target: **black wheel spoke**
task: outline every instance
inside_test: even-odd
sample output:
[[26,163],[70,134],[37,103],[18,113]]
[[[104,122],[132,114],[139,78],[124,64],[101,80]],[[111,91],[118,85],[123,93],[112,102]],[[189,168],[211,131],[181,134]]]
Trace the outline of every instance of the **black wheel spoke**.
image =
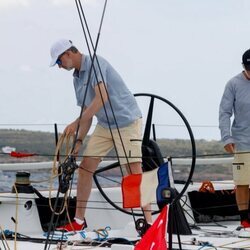
[[147,145],[149,144],[151,128],[152,124],[153,111],[154,107],[154,97],[151,97],[151,98],[148,110],[146,122],[145,127],[143,138],[143,142],[142,140],[143,145]]

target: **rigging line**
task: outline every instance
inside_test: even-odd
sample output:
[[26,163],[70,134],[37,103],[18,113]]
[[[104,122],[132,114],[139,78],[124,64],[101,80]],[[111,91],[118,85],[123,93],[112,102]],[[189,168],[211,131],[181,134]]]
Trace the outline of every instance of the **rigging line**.
[[[28,197],[30,198],[24,197],[18,197],[19,202],[18,205],[23,206],[26,204],[27,199],[30,200],[34,201],[34,203],[37,199],[39,200],[40,198],[36,198]],[[83,202],[88,201],[88,203],[93,203],[94,206],[94,203],[101,204],[108,204],[108,202],[107,201],[93,200],[80,200],[79,198],[79,201]],[[17,205],[13,203],[13,201],[1,201],[5,204],[12,205]],[[37,207],[49,207],[49,205],[43,204],[36,204]],[[13,196],[9,197],[5,196],[0,196],[0,198],[9,198],[13,200]],[[118,204],[122,204],[124,202],[120,201],[115,201],[114,203]],[[151,202],[152,205],[156,205],[156,203],[155,202]],[[69,208],[76,207],[71,205],[70,205]],[[47,198],[45,197],[45,199],[49,199]],[[63,198],[65,197],[61,197],[59,198]]]
[[[52,126],[55,124],[53,123],[0,123],[0,126],[48,126],[48,125]],[[169,127],[185,127],[185,125],[183,124],[171,124],[155,123],[155,126],[162,127],[164,126]],[[201,128],[218,128],[218,125],[210,125],[194,124],[190,124],[190,125],[193,129],[194,127]],[[57,123],[57,125],[63,126],[67,125],[67,123]]]
[[[195,209],[190,205],[187,202],[187,195],[183,195],[183,197],[186,197],[185,203],[182,206],[183,211],[193,220],[195,226],[197,224],[195,218],[194,214],[201,215],[203,215]],[[226,228],[227,227],[217,222],[215,219],[211,218],[211,221],[217,225],[217,226]],[[193,215],[190,214],[187,209],[184,208],[185,204],[187,207],[187,208],[191,210],[193,214]],[[219,206],[216,208],[220,208],[223,207],[223,208],[226,206]],[[183,199],[181,197],[181,199],[183,203]],[[213,209],[215,208],[210,208]],[[209,211],[209,208],[208,209]]]
[[[46,126],[50,125],[51,126],[55,124],[53,123],[1,123],[0,126]],[[63,123],[56,123],[59,125],[66,125]]]
[[[117,211],[117,209],[111,206],[109,207],[107,207],[108,202],[102,202],[97,200],[95,201],[88,201],[88,203],[92,203],[91,204],[84,206],[77,206],[77,207],[96,210],[101,210],[106,211],[104,210],[111,211]],[[49,205],[43,204],[39,205],[36,205],[36,207],[43,208],[49,208]],[[12,203],[4,202],[4,204],[16,206],[16,204]],[[154,212],[158,211],[157,209],[153,209],[151,208],[152,209],[146,211],[149,211]],[[18,206],[22,206],[26,204],[24,203],[18,203]],[[115,204],[120,205],[122,205],[122,202],[115,202]],[[76,208],[76,206],[71,205],[67,208]],[[152,202],[151,205],[156,206],[157,204]],[[94,206],[94,205],[98,204],[98,207]],[[27,196],[26,199],[27,201]],[[33,199],[28,199],[31,200]],[[104,206],[101,206],[102,205]],[[138,209],[139,211],[139,208]]]
[[[95,47],[93,47],[93,44],[92,39],[90,34],[89,32],[89,37],[91,41],[93,50],[94,50],[93,57],[92,59],[91,54],[91,52],[89,51],[90,57],[92,61],[91,66],[93,65],[94,66],[94,60],[96,60],[98,65],[99,69],[102,79],[103,83],[104,83],[105,83],[103,77],[101,69],[99,64],[98,59],[96,55],[97,45],[99,40],[102,22],[104,17],[105,9],[104,9],[100,25]],[[123,141],[122,140],[120,132],[114,113],[109,97],[108,95],[108,100],[110,105],[117,129],[121,142],[123,149],[130,171],[131,172],[130,166],[127,156]],[[109,125],[109,129],[111,134],[114,145],[115,150],[117,155],[118,156],[118,152],[116,146],[115,142],[114,144],[114,139],[112,131],[110,125],[109,119],[108,117],[106,108],[104,103],[103,100],[102,92],[100,90],[100,86],[98,85],[103,104],[105,114]],[[84,29],[84,32],[86,43],[88,43],[85,30],[82,22],[81,15],[80,15],[78,6],[76,1],[77,8],[80,20],[81,20],[83,31]],[[82,14],[84,18],[86,27],[88,27],[87,21],[85,17],[84,13],[80,0],[79,1],[79,3],[81,8]],[[95,67],[94,67],[94,71],[97,82],[98,81],[95,69]],[[134,222],[136,221],[133,213],[133,209],[131,209],[133,216]],[[78,127],[77,134],[79,130],[80,123],[78,123]],[[107,0],[106,0],[104,8],[105,8],[106,8]],[[120,166],[121,173],[123,174],[122,168]],[[106,88],[105,88],[107,95],[108,93],[108,92]],[[86,97],[87,90],[86,88],[85,95]],[[142,209],[144,216],[145,219],[145,215],[143,210]],[[104,85],[104,87],[106,87],[105,84]],[[119,156],[118,159],[120,162],[119,158]],[[88,48],[89,49],[89,45]]]
[[[91,61],[91,65],[90,72],[89,71],[87,86],[85,91],[84,96],[82,107],[80,115],[76,132],[74,144],[72,148],[72,153],[73,151],[76,143],[76,139],[78,135],[80,127],[81,118],[83,113],[84,104],[86,100],[87,93],[90,82],[90,78],[92,73],[92,68],[94,71],[95,77],[97,82],[100,82],[99,81],[94,63],[95,63],[95,59],[97,61],[99,68],[100,73],[101,69],[96,54],[98,44],[100,37],[101,30],[103,22],[107,4],[107,0],[105,0],[105,2],[102,14],[98,32],[96,41],[95,46],[94,46],[89,30],[88,26],[80,0],[79,1],[75,0],[76,5],[81,24],[88,49]],[[104,111],[107,119],[112,137],[113,142],[114,140],[113,135],[110,126],[110,124],[108,116],[103,97],[100,87],[99,83],[98,86],[103,105]],[[92,46],[93,51],[93,55],[92,56],[91,52],[87,35],[84,26],[79,7],[79,4],[85,21],[85,25],[87,29]],[[118,152],[115,144],[114,142],[114,147],[118,157]],[[101,72],[102,77],[102,81],[105,87],[105,81],[104,81],[102,73]],[[105,89],[107,94],[108,94],[107,89]]]
[[[228,208],[235,207],[236,204],[230,204],[226,205],[208,206],[207,207],[203,209],[210,210],[212,210],[220,208]],[[94,203],[101,204],[108,204],[108,202],[107,201],[93,200],[78,200],[82,202],[87,201],[89,203],[94,205]],[[25,201],[24,204],[21,200],[27,201],[27,197],[18,197],[18,200],[21,202],[18,202],[18,205],[22,206],[25,205]],[[196,214],[201,215],[201,213],[197,211],[197,210],[187,203],[185,205]],[[11,201],[4,201],[4,204],[13,205],[17,206]],[[49,207],[49,205],[43,204],[36,205],[38,207]],[[1,196],[0,194],[0,198],[8,198],[13,199],[13,196]],[[122,204],[123,202],[121,201],[115,201],[114,203],[123,205]],[[35,198],[29,197],[29,201],[30,200],[36,201],[37,198]],[[155,201],[150,204],[155,205],[156,205]],[[71,205],[67,207],[71,208],[73,207],[75,207]],[[107,210],[111,210],[114,208],[110,208]],[[246,203],[241,203],[241,205],[244,204]],[[104,207],[102,208],[104,209],[106,208]],[[99,207],[97,208],[101,208],[102,207]],[[153,209],[150,210],[154,211]],[[94,207],[93,207],[91,208],[96,208]],[[201,207],[200,210],[202,210]],[[183,206],[182,207],[183,209]]]
[[10,248],[7,241],[4,230],[2,228],[0,224],[0,232],[1,230],[0,234],[0,238],[2,242],[2,244],[5,250],[10,250]]
[[49,247],[50,249],[51,241],[50,236],[53,225],[53,223],[55,215],[55,210],[56,210],[59,199],[59,188],[57,191],[56,200],[55,198],[54,208],[52,213],[51,218],[49,225],[48,232],[47,231],[47,236],[44,247],[44,250],[46,250],[49,243]]
[[[66,210],[64,218],[64,224],[66,224],[66,216],[71,224],[70,216],[69,218],[68,208],[70,200],[69,197],[71,197],[71,192],[73,184],[73,181],[70,182],[70,184],[69,193],[67,190],[63,198],[63,202],[61,204],[60,208],[60,212],[55,213],[55,209],[52,210],[53,214],[53,218],[54,216],[54,214],[60,215],[64,210],[64,209]],[[55,223],[54,221],[54,217],[52,221],[52,218],[50,223],[53,223],[53,227],[56,228],[58,224],[59,220],[59,216],[57,216]],[[69,144],[70,142],[71,137],[68,137],[66,143],[66,152],[70,152]],[[64,136],[63,136],[59,139],[63,138],[61,142],[57,147],[57,151],[59,152],[63,144]],[[64,231],[61,238],[60,237],[60,242],[62,243],[64,235]],[[59,188],[61,187],[62,179],[61,179],[59,183]],[[72,176],[72,181],[74,179],[74,173],[76,172],[73,172]],[[52,233],[52,238],[53,238],[55,231],[54,229]],[[51,231],[48,231],[50,236],[51,232]],[[55,160],[59,160],[57,159],[55,158]],[[51,242],[50,240],[50,244],[51,246]],[[58,198],[59,197],[55,198],[58,199]],[[65,160],[66,162],[66,159]]]
[[[59,199],[59,189],[61,185],[62,179],[61,177],[59,184],[54,205],[55,206],[52,209],[51,199],[52,180],[50,181],[49,198],[49,204],[52,212],[48,230],[44,248],[44,250],[46,250],[48,245],[48,248],[50,248],[52,242],[50,238],[52,228],[54,229],[54,227],[53,227],[55,215],[59,215],[64,211],[65,207],[65,198],[67,194],[67,192],[65,193],[64,198],[64,202],[61,203],[60,211],[58,214],[56,211],[57,206]],[[65,136],[61,136],[59,141],[56,147],[56,153],[54,157],[54,163],[58,162],[59,160],[57,157],[59,151],[64,141]],[[67,137],[66,147],[66,151],[68,154],[68,150],[69,152],[68,146],[70,139],[71,138]],[[53,175],[54,168],[52,168],[52,173]],[[52,235],[53,236],[55,230],[53,230]],[[58,222],[57,223],[58,225]]]
[[[234,154],[228,153],[214,153],[210,154],[199,154],[195,157],[198,158],[214,157],[217,156],[223,156],[223,158],[226,158],[233,157]],[[179,156],[171,156],[172,159],[189,158],[193,157],[190,155],[181,155]],[[56,155],[54,154],[45,154],[35,153],[37,157],[38,156],[50,156],[54,157]],[[104,155],[99,157],[104,158],[113,158],[117,159],[117,156],[110,156]],[[237,152],[237,154],[243,154],[250,153],[250,151],[247,151],[243,152]],[[9,156],[9,154],[7,153],[0,152],[0,155],[4,155]],[[96,157],[96,155],[83,155],[84,158],[84,156],[91,157]],[[141,157],[146,159],[148,158],[152,158],[149,156],[143,156]],[[138,158],[138,156],[132,156],[129,158]],[[119,156],[119,158],[125,158],[125,156]],[[69,155],[61,154],[61,156],[67,156]],[[4,163],[0,163],[1,164],[6,164]],[[83,156],[78,156],[81,157]],[[15,164],[14,162],[13,164]]]
[[[237,204],[226,204],[228,205],[223,205],[205,206],[207,207],[203,209],[210,210],[210,209],[212,210],[220,208],[230,208],[235,206]],[[109,203],[107,201],[93,200],[88,200],[88,204],[89,203],[101,203],[105,204]],[[187,203],[184,204],[190,209],[196,213],[200,215],[201,213],[199,212],[190,205]],[[20,200],[26,201],[27,200],[27,197],[18,196],[18,200],[22,201]],[[12,200],[13,198],[13,196],[4,196],[0,195],[0,198],[8,198]],[[11,204],[16,205],[11,201],[4,201],[4,204],[13,205]],[[35,205],[38,207],[47,207],[47,205],[39,204],[40,205]],[[28,199],[30,200],[37,201],[35,200],[40,198],[34,198],[30,197]],[[121,201],[115,201],[114,203],[120,204],[124,203]],[[25,202],[24,203],[20,202],[19,204],[20,206],[25,205]],[[82,202],[87,201],[87,200],[78,200]],[[150,204],[154,205],[157,203],[153,202]],[[246,203],[241,203],[241,205],[245,204]],[[198,208],[201,210],[202,210],[202,208]],[[71,207],[73,206],[68,206]],[[184,197],[183,195],[182,197]],[[62,196],[61,198],[63,198]],[[182,207],[184,207],[183,205]]]
[[[81,109],[80,115],[78,119],[78,122],[76,131],[73,143],[73,146],[72,146],[70,155],[72,155],[74,151],[77,139],[78,134],[79,132],[80,124],[84,108],[86,100],[86,96],[89,85],[93,67],[94,65],[94,59],[91,63],[90,72],[89,72],[87,84],[83,99]],[[106,8],[106,3],[105,1],[105,6],[103,10],[103,13],[99,29],[99,32],[97,38],[93,56],[94,57],[96,56],[96,52],[99,40],[100,34],[101,29],[104,15]],[[49,227],[48,235],[46,241],[45,247],[44,249],[46,250],[48,244],[49,238],[51,232],[53,220],[55,213],[55,211],[53,211]],[[57,204],[58,198],[59,188],[58,190],[55,204]],[[71,192],[73,181],[71,181],[71,183],[70,192]],[[88,43],[87,39],[86,42]],[[60,185],[59,186],[60,188]]]
[[[98,68],[101,75],[102,81],[104,84],[104,77],[103,77],[99,62],[98,58],[96,57],[92,57],[89,45],[87,36],[84,27],[81,15],[83,16],[86,27],[89,37],[92,47],[93,50],[94,48],[93,41],[91,37],[87,22],[82,6],[80,0],[79,3],[81,10],[81,14],[79,8],[76,1],[76,3],[78,12],[82,27],[87,45],[91,61],[94,61],[96,58],[97,65],[98,63]],[[100,86],[98,85],[100,93],[102,100],[104,110],[109,126],[109,128],[114,146],[117,156],[118,156],[118,153],[116,145],[114,142],[114,139],[112,131],[110,127],[110,124],[106,109],[101,91],[100,90]],[[94,71],[96,80],[98,81],[97,75],[95,67],[94,66]],[[106,88],[105,83],[104,85],[106,92],[107,93],[108,93]],[[104,16],[105,15],[102,15],[102,20]],[[107,0],[105,3],[105,7],[106,5],[106,4]],[[108,100],[110,103],[109,99],[108,97]],[[115,116],[114,119],[115,121]],[[123,174],[122,170],[121,171]]]
[[[195,223],[196,223],[195,218],[195,214],[199,215],[200,216],[203,214],[197,211],[197,210],[187,203],[186,204],[187,208],[188,208],[193,212],[193,216],[192,217],[191,216],[184,207],[182,207],[184,211],[185,212],[191,217]],[[234,206],[232,205],[223,205],[225,206],[220,206],[206,207],[207,210],[211,209],[220,208],[228,208]],[[223,225],[218,222],[213,218],[210,218],[213,223],[217,226],[225,228],[227,228],[227,226]],[[199,223],[199,226],[201,226],[201,223]]]
[[[64,224],[66,224],[66,217],[67,217],[69,222],[71,225],[72,227],[72,223],[69,215],[68,208],[70,204],[70,199],[67,198],[72,197],[71,196],[71,193],[73,184],[73,180],[72,182],[71,180],[70,186],[71,185],[69,189],[69,192],[67,197],[65,195],[64,199],[67,199],[66,207],[66,212],[64,218]],[[56,228],[58,224],[59,220],[59,215],[56,220],[55,225],[54,227]],[[63,238],[65,233],[63,230],[62,236],[60,241],[61,243],[63,242]],[[76,172],[73,172],[72,180],[75,178],[74,177],[74,173]],[[54,230],[52,235],[52,239],[55,232],[55,230]],[[63,205],[64,204],[61,204],[61,209]]]
[[[71,154],[73,154],[75,148],[76,142],[80,127],[80,124],[82,116],[85,106],[86,99],[87,93],[89,87],[91,75],[92,74],[92,70],[94,66],[94,60],[91,60],[91,64],[90,69],[88,76],[86,87],[86,88],[82,102],[80,114],[78,118],[78,122],[76,131],[73,144],[71,151]],[[95,58],[98,44],[99,42],[100,32],[102,25],[102,21],[103,21],[102,19],[100,24],[99,31],[99,32],[97,36],[95,47],[93,53],[93,58]],[[86,42],[89,52],[90,54],[90,49],[88,43],[88,39],[87,39],[85,30],[83,25],[81,21],[81,23],[84,34]],[[75,4],[76,3],[79,16],[80,20],[81,20],[80,14],[78,9],[77,0],[75,0]],[[105,12],[105,8],[103,11]]]
[[[104,176],[99,174],[97,174],[98,177],[102,177],[102,178],[111,182],[113,182],[117,184],[121,184],[122,183],[114,179],[112,179],[109,177]],[[88,170],[83,167],[78,167],[81,169],[91,174],[94,174],[95,172]],[[115,177],[119,177],[121,176],[117,176]]]
[[[96,47],[92,48],[94,49],[93,59],[91,56],[91,53],[89,48],[89,44],[88,46],[90,57],[92,61],[90,66],[94,65],[94,72],[97,82],[98,80],[94,64],[94,60],[96,60],[99,68],[100,73],[102,78],[102,82],[105,83],[99,63],[96,54],[97,46],[99,39],[100,35],[101,25],[103,20],[105,9],[104,9],[98,34],[96,43]],[[101,90],[99,84],[98,86],[102,100],[104,110],[107,120],[108,120],[109,128],[112,138],[117,156],[118,156],[118,153],[111,128],[110,125],[109,119],[107,113]],[[120,133],[118,126],[112,107],[110,100],[108,95],[108,99],[112,112],[115,122],[117,129],[123,148],[123,150],[127,160],[128,166],[131,173],[130,165],[128,161],[128,160],[123,142]],[[79,10],[79,8],[76,1],[76,3],[78,12],[82,25],[82,26],[84,33],[86,42],[88,45],[88,40],[86,36],[86,33],[84,28]],[[79,130],[80,124],[80,119],[79,120],[75,139],[76,137],[77,139],[77,134]],[[85,97],[84,101],[85,101],[88,87],[89,83],[89,80],[86,88],[84,97]],[[80,0],[79,1],[79,3],[81,7],[83,17],[86,18],[85,17],[81,4]],[[93,43],[89,32],[89,36],[93,47]],[[85,23],[86,27],[88,27],[88,25],[86,20],[85,18]],[[108,94],[105,84],[104,85],[105,89],[107,94]],[[120,166],[121,173],[123,174],[122,168]],[[92,66],[91,69],[89,76],[90,76],[92,70]],[[135,220],[135,216],[133,215],[133,216],[134,222]],[[84,110],[81,110],[81,114],[80,117],[81,119],[82,111]],[[105,0],[105,8],[106,6],[107,0],[106,2]],[[133,214],[133,211],[131,208],[132,214]],[[143,213],[145,212],[142,209]],[[118,159],[120,161],[119,156]],[[145,219],[145,214],[144,217]]]
[[[128,166],[130,170],[131,171],[129,162],[127,158],[127,154],[125,148],[120,132],[118,125],[113,108],[110,98],[108,98],[108,100],[114,121],[122,146],[127,162]],[[92,46],[92,49],[94,49],[93,41],[89,30],[87,20],[84,13],[80,0],[79,0],[79,4],[81,9],[81,13],[83,17],[85,23],[89,38],[90,41]],[[118,153],[114,139],[112,130],[111,129],[109,119],[107,115],[106,108],[104,104],[104,108],[107,119],[109,125],[109,129],[111,134],[114,146],[117,155],[118,157]],[[104,78],[102,72],[99,62],[98,58],[97,57],[92,60],[96,59],[97,64],[102,80],[102,82],[104,82]],[[104,85],[106,92],[107,93],[108,93],[106,85],[104,83]],[[91,53],[89,51],[90,55],[91,57]],[[123,174],[122,170],[121,168],[121,171]],[[85,39],[87,39],[86,36]],[[99,89],[100,91],[100,86]],[[81,21],[82,23],[82,20]]]
[[[85,39],[88,49],[91,60],[91,65],[90,70],[88,76],[87,84],[82,104],[81,110],[78,121],[77,128],[73,145],[71,153],[73,153],[75,146],[76,142],[80,127],[80,123],[84,109],[85,104],[86,100],[87,92],[89,87],[91,75],[92,73],[92,69],[94,69],[95,76],[97,81],[99,81],[98,80],[94,64],[94,61],[96,57],[96,53],[99,41],[101,30],[103,22],[104,15],[106,10],[106,6],[107,0],[105,0],[105,4],[103,10],[102,17],[100,23],[96,41],[95,45],[93,49],[93,54],[91,57],[91,53],[88,40],[84,26],[82,20],[81,16],[77,2],[77,0],[75,0],[76,5],[77,7],[78,13],[83,31]],[[79,0],[79,4],[80,2],[80,0]],[[103,98],[102,101],[103,103]]]

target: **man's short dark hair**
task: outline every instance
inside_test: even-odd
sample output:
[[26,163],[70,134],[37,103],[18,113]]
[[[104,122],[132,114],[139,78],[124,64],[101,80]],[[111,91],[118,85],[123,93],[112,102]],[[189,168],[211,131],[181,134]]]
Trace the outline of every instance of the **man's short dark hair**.
[[250,49],[247,50],[247,52],[246,50],[242,56],[242,63],[244,66],[246,70],[250,70]]
[[250,65],[244,65],[245,69],[248,71],[250,71]]
[[77,53],[78,51],[78,50],[75,46],[71,46],[68,50],[74,52],[72,53]]

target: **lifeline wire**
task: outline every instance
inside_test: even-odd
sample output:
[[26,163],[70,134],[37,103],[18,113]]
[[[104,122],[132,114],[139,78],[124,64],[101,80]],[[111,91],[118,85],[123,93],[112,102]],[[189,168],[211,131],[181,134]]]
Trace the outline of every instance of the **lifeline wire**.
[[[99,29],[96,41],[95,46],[93,49],[93,55],[92,57],[91,53],[87,36],[84,28],[79,10],[79,8],[77,4],[77,0],[75,0],[80,20],[81,20],[81,24],[84,34],[85,39],[88,49],[91,60],[91,64],[87,82],[86,89],[84,95],[80,113],[78,120],[78,124],[75,136],[75,138],[71,153],[73,153],[75,146],[77,138],[79,132],[81,117],[82,117],[85,105],[87,93],[89,87],[92,70],[94,69],[95,76],[97,81],[99,81],[98,80],[96,72],[94,65],[94,61],[96,56],[97,47],[99,42],[100,34],[104,16],[104,12],[105,14],[107,0],[105,0],[105,3],[101,20],[99,27]],[[102,98],[102,95],[100,91],[101,96]],[[80,0],[79,1],[80,3]],[[103,102],[103,99],[102,100]],[[104,103],[103,104],[104,106]]]
[[[83,111],[84,105],[86,98],[87,91],[89,84],[91,72],[93,66],[95,76],[97,81],[98,81],[96,70],[94,64],[94,60],[96,60],[101,76],[107,95],[108,94],[103,75],[96,55],[97,45],[100,37],[100,33],[103,21],[107,0],[105,2],[104,8],[98,33],[98,34],[95,47],[94,47],[92,38],[91,37],[88,26],[80,0],[78,1],[81,9],[81,13],[80,12],[79,7],[77,4],[77,0],[75,0],[79,16],[84,34],[88,49],[91,60],[91,66],[88,80],[86,90],[84,94],[84,96],[80,117],[78,122],[77,133],[76,131],[75,141],[76,143],[76,140],[80,125],[80,121]],[[108,95],[108,101],[110,106],[117,130],[123,149],[128,166],[131,172],[130,166],[126,152],[122,138],[120,132],[118,125],[112,106],[111,102]],[[109,126],[109,128],[112,138],[114,146],[118,159],[119,161],[119,157],[118,153],[111,128],[109,119],[107,113],[107,112],[103,98],[100,88],[100,86],[98,85],[103,104],[103,106]],[[82,14],[83,17],[90,41],[92,46],[93,52],[93,56],[91,56],[90,46],[89,45],[88,40],[82,19],[81,15]],[[145,219],[145,215],[143,210],[142,211]],[[120,168],[121,170],[122,175],[123,173],[122,168]],[[133,216],[134,222],[135,220],[134,214]],[[131,208],[131,210],[133,215],[133,210]],[[74,147],[76,145],[73,145],[73,149]]]
[[[79,118],[75,137],[71,151],[71,155],[73,154],[76,143],[77,138],[80,126],[80,123],[84,108],[85,104],[87,91],[89,86],[90,80],[91,75],[94,64],[94,59],[96,55],[96,52],[99,40],[100,34],[104,16],[104,12],[105,14],[107,0],[105,2],[105,3],[101,20],[99,28],[98,36],[96,42],[93,55],[93,59],[91,62],[90,72],[89,72],[87,84],[86,91],[85,90],[83,101]],[[51,218],[50,226],[49,224],[49,230],[46,241],[45,247],[44,249],[46,250],[48,241],[50,236],[51,229],[54,217],[54,211]],[[58,190],[56,200],[54,207],[56,208],[59,196],[59,188]],[[72,180],[71,182],[71,188],[72,186]],[[85,28],[82,25],[83,29]],[[86,42],[88,43],[87,39]],[[101,92],[100,93],[101,95]],[[103,102],[103,99],[102,100]],[[60,184],[59,185],[60,187]]]
[[[90,33],[85,15],[81,4],[80,0],[78,0],[80,6],[81,12],[80,14],[79,6],[77,4],[77,0],[75,0],[76,2],[78,12],[82,27],[87,45],[90,57],[92,61],[96,60],[97,64],[102,80],[102,82],[105,83],[102,71],[99,63],[98,58],[96,55],[96,46],[94,47],[93,41]],[[114,112],[111,102],[108,95],[108,100],[110,107],[114,120],[118,134],[120,139],[128,166],[130,170],[131,171],[129,162],[127,156],[127,155],[122,138],[120,132],[116,118]],[[103,107],[105,112],[108,123],[114,146],[115,152],[116,150],[116,154],[118,157],[118,153],[114,139],[112,130],[111,129],[109,120],[104,102],[103,103]],[[85,30],[84,27],[81,15],[82,15],[85,23],[86,28],[92,48],[94,52],[93,56],[91,56],[90,45],[89,47],[87,35]],[[96,79],[98,81],[95,67],[93,67]],[[100,34],[100,28],[99,30],[97,39],[99,40]],[[103,100],[102,93],[101,93],[99,85],[98,85],[101,96],[103,101]],[[107,90],[106,85],[104,84],[104,87],[106,91],[108,94]],[[104,15],[104,11],[103,13],[101,23],[102,23]],[[106,7],[107,0],[105,3],[105,9]],[[86,90],[85,94],[88,91]],[[119,156],[118,159],[119,161]],[[121,171],[123,174],[122,170]]]

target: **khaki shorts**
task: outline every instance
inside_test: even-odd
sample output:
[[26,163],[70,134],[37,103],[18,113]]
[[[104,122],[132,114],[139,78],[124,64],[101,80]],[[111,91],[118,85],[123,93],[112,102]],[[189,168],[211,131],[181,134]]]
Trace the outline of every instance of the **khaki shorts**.
[[246,153],[243,152],[239,153],[235,153],[234,159],[232,167],[233,171],[233,178],[236,186],[237,185],[249,185],[250,183],[250,153]]
[[[117,129],[112,129],[112,131],[119,158],[120,164],[123,165],[128,163],[137,162],[142,162],[141,156],[142,157],[141,149],[142,141],[142,119],[139,119],[134,122],[128,126],[119,129],[122,140],[121,140]],[[99,125],[97,125],[92,135],[91,136],[86,149],[84,152],[84,156],[95,157],[93,158],[99,157],[101,158],[107,155],[110,150],[114,148],[114,145],[110,131],[108,128],[104,128]],[[125,147],[126,156],[124,152]]]

